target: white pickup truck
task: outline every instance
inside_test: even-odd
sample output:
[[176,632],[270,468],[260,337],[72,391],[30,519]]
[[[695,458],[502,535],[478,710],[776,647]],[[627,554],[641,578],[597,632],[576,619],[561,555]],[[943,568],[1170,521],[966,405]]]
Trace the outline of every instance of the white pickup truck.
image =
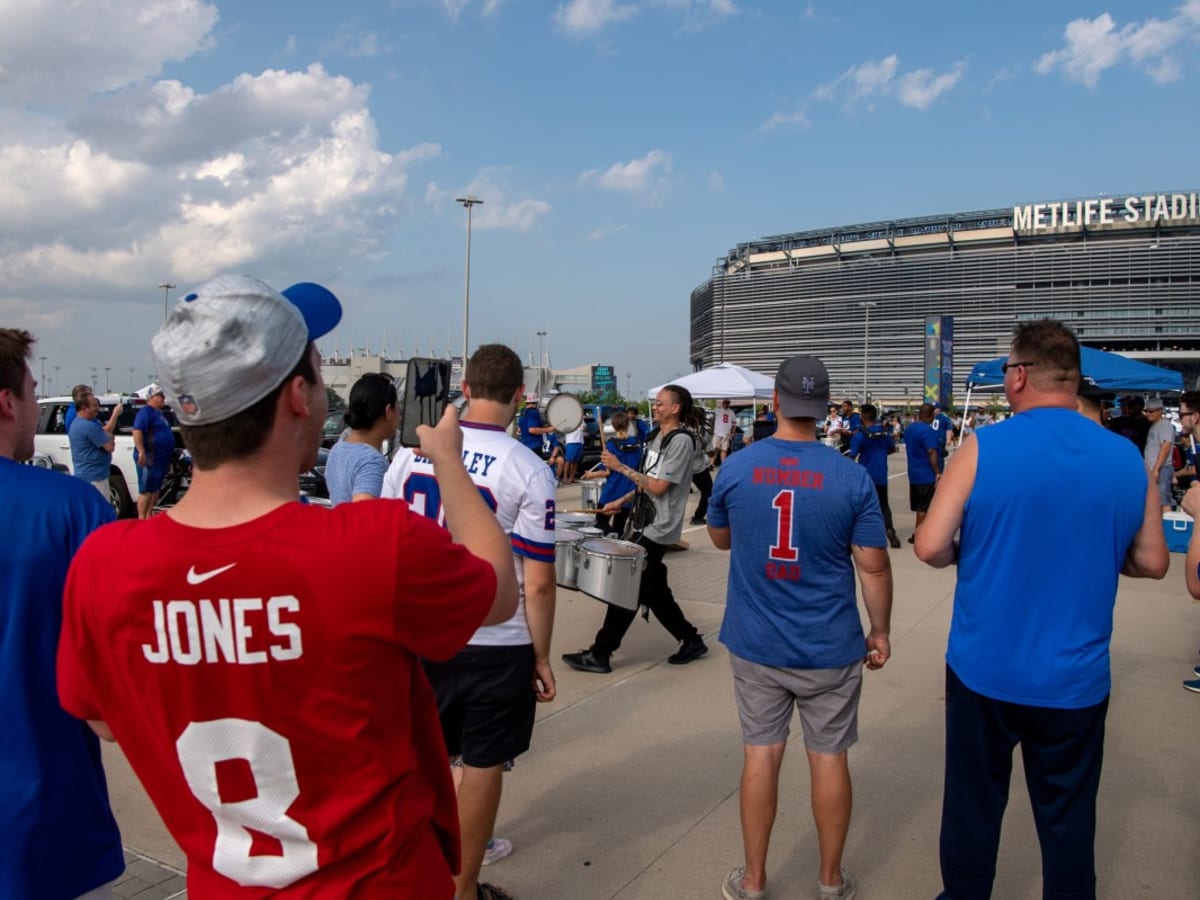
[[[132,427],[137,411],[146,401],[139,399],[111,395],[99,395],[101,409],[98,420],[101,424],[107,423],[113,409],[122,400],[125,405],[114,436],[115,445],[109,479],[109,500],[118,517],[131,517],[136,514],[137,474],[133,456],[134,446]],[[72,404],[71,397],[52,397],[39,400],[40,413],[35,440],[35,455],[31,462],[35,465],[73,472],[69,441],[64,423],[67,409]],[[175,422],[169,410],[164,410],[169,422],[174,426]]]

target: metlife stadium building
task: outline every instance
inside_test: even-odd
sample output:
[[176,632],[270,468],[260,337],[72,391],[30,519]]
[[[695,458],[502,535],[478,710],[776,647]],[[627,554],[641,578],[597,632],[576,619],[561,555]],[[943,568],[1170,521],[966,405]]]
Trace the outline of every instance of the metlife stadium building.
[[1084,344],[1182,371],[1189,390],[1200,375],[1200,192],[1192,191],[1025,204],[1013,207],[820,229],[764,238],[738,245],[715,264],[711,277],[691,293],[690,360],[697,370],[724,360],[771,374],[790,354],[807,353],[820,357],[828,368],[835,398],[870,399],[885,406],[919,402],[924,384],[924,337],[927,317],[952,317],[955,402],[961,402],[966,374],[974,363],[1006,354],[1014,325],[1026,318],[1055,317],[1070,325]]

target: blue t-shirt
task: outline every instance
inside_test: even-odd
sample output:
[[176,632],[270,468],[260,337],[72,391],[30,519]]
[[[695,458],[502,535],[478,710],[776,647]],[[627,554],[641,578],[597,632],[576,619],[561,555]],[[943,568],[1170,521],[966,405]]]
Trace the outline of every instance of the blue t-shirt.
[[937,436],[939,447],[939,454],[942,459],[945,460],[947,441],[949,436],[949,432],[953,429],[953,424],[950,418],[943,413],[936,413],[930,426],[934,431]]
[[536,406],[529,406],[522,410],[518,419],[518,438],[522,444],[536,452],[540,452],[543,442],[543,436],[539,434],[531,434],[529,429],[543,426],[541,416]]
[[855,432],[851,440],[849,457],[856,460],[865,467],[875,485],[886,485],[888,477],[887,457],[895,448],[893,440],[884,426],[876,424]]
[[389,466],[385,457],[371,445],[343,440],[339,441],[331,448],[326,462],[325,477],[332,505],[351,502],[355,494],[368,494],[374,497],[381,497],[383,480]]
[[62,711],[57,694],[56,655],[62,620],[62,596],[69,560],[91,530],[114,518],[112,509],[95,489],[69,476],[0,458],[0,490],[7,527],[0,545],[0,706],[6,717],[0,741],[0,898],[74,898],[116,878],[125,870],[120,836],[109,805],[98,740],[88,725]]
[[[614,437],[606,442],[607,450],[617,456],[621,463],[635,470],[640,469],[642,454],[642,443],[632,434],[629,439],[621,440]],[[634,483],[624,474],[610,470],[598,499],[599,505],[605,505],[624,496],[635,489]]]
[[929,461],[928,450],[940,451],[937,434],[930,424],[918,420],[910,424],[904,435],[907,458],[907,471],[910,484],[921,485],[936,483],[937,472]]
[[731,652],[744,659],[770,666],[812,669],[841,667],[865,658],[865,637],[858,611],[851,545],[886,548],[884,525],[875,489],[866,470],[830,447],[816,441],[785,441],[772,436],[728,457],[719,470],[707,512],[709,526],[732,529],[726,609],[719,638]]
[[69,433],[70,427],[77,415],[77,409],[72,401],[67,407],[64,417],[64,429]]
[[634,423],[639,440],[643,443],[645,443],[652,429],[649,423],[639,417],[633,421]]
[[1043,408],[1026,411],[976,433],[978,461],[973,489],[964,507],[957,584],[946,662],[971,690],[997,700],[1042,707],[1073,709],[1099,704],[1110,691],[1109,648],[1118,575],[1144,514],[1148,478],[1136,445],[1069,409]]
[[[138,411],[133,424],[133,430],[142,432],[144,445],[150,454],[152,468],[165,470],[169,466],[175,445],[174,436],[170,426],[160,411],[148,405],[143,407]],[[139,459],[135,448],[135,462]]]
[[72,424],[69,433],[69,441],[74,475],[86,481],[92,482],[109,480],[112,454],[103,448],[113,439],[96,420],[82,417],[77,417]]

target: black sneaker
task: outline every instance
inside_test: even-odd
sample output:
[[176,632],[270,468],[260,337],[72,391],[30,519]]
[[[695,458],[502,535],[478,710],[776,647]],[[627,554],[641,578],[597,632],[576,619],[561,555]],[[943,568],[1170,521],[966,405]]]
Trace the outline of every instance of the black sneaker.
[[901,543],[895,531],[887,531],[887,538],[892,549],[893,548],[901,548]]
[[568,666],[579,671],[601,674],[611,673],[612,669],[607,655],[598,654],[589,649],[574,653],[566,653],[562,655],[562,659]]
[[701,657],[707,653],[708,649],[702,638],[698,636],[683,641],[678,651],[667,659],[668,663],[675,665],[683,665]]
[[704,517],[693,516],[690,521],[690,524],[695,525],[706,525],[706,518]]

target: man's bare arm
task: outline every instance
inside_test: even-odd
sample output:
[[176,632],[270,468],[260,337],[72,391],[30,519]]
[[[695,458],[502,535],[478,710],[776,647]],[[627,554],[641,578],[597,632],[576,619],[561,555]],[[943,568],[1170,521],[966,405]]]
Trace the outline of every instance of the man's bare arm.
[[936,568],[942,568],[957,561],[956,535],[961,525],[964,508],[973,488],[978,456],[977,440],[972,435],[967,437],[962,445],[950,459],[945,472],[939,482],[928,512],[915,537],[915,551],[918,558]]
[[556,569],[555,564],[527,559],[522,560],[524,579],[526,616],[535,654],[535,679],[540,682],[540,687],[535,685],[538,702],[547,702],[554,699],[556,692],[555,679],[549,662],[556,603]]
[[708,524],[707,528],[708,534],[714,546],[720,550],[729,550],[731,547],[731,531],[729,527],[718,528]]
[[[1193,598],[1200,599],[1200,529],[1194,525],[1192,535],[1190,539],[1185,565],[1186,569],[1185,578],[1187,589]],[[1200,517],[1200,482],[1194,482],[1185,494],[1181,503],[1181,509],[1195,520]]]
[[1147,489],[1142,523],[1127,552],[1121,573],[1130,577],[1161,579],[1165,575],[1169,565],[1169,555],[1162,527],[1162,509],[1155,480],[1148,479]]
[[115,738],[106,722],[97,720],[89,720],[88,725],[100,738],[108,742],[116,742]]
[[865,547],[854,545],[851,550],[861,585],[863,601],[867,612],[870,628],[867,638],[867,664],[869,668],[876,669],[882,667],[890,657],[890,621],[893,599],[893,580],[887,548]]

